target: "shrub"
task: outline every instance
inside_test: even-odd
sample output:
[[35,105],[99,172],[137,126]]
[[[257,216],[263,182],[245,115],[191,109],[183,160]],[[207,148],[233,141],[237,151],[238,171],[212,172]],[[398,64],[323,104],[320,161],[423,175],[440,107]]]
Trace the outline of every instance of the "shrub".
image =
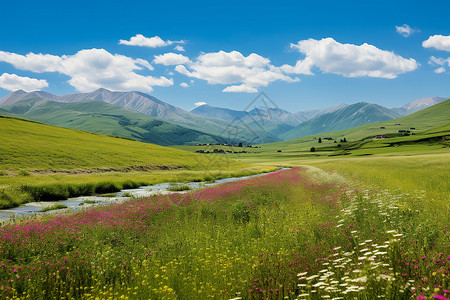
[[29,193],[35,201],[51,201],[67,199],[69,196],[69,190],[67,185],[59,184],[53,184],[49,185],[41,185],[33,186],[25,185],[21,187],[21,191]]
[[122,186],[116,183],[112,182],[100,182],[102,183],[98,183],[95,188],[95,193],[100,194],[110,193],[120,191],[122,188]]
[[186,184],[182,185],[172,186],[167,189],[169,191],[182,191],[189,190],[191,189],[189,185]]
[[42,208],[39,212],[46,212],[48,211],[62,209],[67,208],[67,206],[63,204],[56,204]]

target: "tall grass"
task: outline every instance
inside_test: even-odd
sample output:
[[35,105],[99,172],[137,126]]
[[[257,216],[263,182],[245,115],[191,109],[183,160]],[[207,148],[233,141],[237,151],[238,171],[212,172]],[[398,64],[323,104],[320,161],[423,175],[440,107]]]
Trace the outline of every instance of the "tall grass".
[[163,182],[213,181],[221,178],[246,176],[264,172],[276,170],[276,167],[254,167],[239,169],[232,168],[228,169],[213,169],[206,171],[184,170],[161,170],[149,172],[115,172],[99,174],[67,175],[62,174],[54,175],[36,175],[24,177],[8,176],[0,176],[0,186],[4,186],[0,193],[0,208],[8,208],[18,206],[25,203],[33,201],[52,201],[65,199],[69,197],[85,196],[115,192],[125,189],[135,188],[142,185],[150,185]]
[[[359,187],[344,186],[334,181],[322,182],[310,177],[303,169],[293,169],[185,194],[174,194],[134,200],[118,205],[91,208],[77,214],[50,216],[20,224],[5,226],[1,229],[0,247],[0,297],[88,299],[102,298],[157,299],[177,299],[238,298],[299,299],[348,298],[373,299],[381,296],[392,299],[406,299],[423,295],[428,298],[434,295],[445,296],[448,292],[448,229],[432,219],[423,219],[422,209],[425,204],[413,205],[415,196],[384,191],[363,190]],[[445,217],[444,211],[437,217]]]

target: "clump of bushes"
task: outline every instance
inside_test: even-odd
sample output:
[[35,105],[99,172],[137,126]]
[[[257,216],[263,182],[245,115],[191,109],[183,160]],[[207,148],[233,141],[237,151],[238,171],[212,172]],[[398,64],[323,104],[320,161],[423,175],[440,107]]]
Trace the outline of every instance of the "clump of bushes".
[[30,202],[33,200],[31,196],[29,194],[25,194],[15,190],[10,190],[0,189],[0,209],[4,209],[18,206],[24,203]]
[[56,204],[42,208],[39,212],[46,212],[48,211],[62,209],[67,208],[67,206],[63,204]]
[[172,186],[167,189],[169,191],[182,191],[189,190],[191,189],[189,185],[186,184],[182,185]]
[[90,196],[96,194],[114,193],[124,189],[135,188],[145,184],[141,182],[127,181],[121,183],[106,181],[104,182],[76,184],[52,184],[30,185],[23,185],[19,188],[21,192],[29,194],[34,201],[53,201],[66,199],[71,197],[84,196]]

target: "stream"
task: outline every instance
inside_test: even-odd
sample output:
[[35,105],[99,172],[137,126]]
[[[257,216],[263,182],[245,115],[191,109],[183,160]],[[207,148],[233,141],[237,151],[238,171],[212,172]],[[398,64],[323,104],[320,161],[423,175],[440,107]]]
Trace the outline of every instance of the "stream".
[[[132,196],[137,198],[146,197],[159,194],[180,193],[187,192],[192,190],[211,187],[222,183],[235,181],[264,175],[277,172],[286,168],[280,168],[276,171],[240,177],[234,177],[219,179],[212,183],[197,182],[181,183],[161,183],[149,186],[143,186],[133,189],[125,189],[115,193],[115,197],[93,196],[81,196],[58,201],[52,201],[30,202],[18,207],[0,210],[0,225],[8,222],[20,217],[35,215],[39,215],[58,212],[63,212],[69,210],[80,210],[87,207],[101,205],[105,205],[123,202],[129,200]],[[45,212],[39,212],[44,208],[55,204],[62,204],[68,207],[64,209],[52,210]],[[168,189],[179,185],[188,185],[190,190],[178,192],[169,191]],[[94,203],[85,203],[85,201],[92,202]]]

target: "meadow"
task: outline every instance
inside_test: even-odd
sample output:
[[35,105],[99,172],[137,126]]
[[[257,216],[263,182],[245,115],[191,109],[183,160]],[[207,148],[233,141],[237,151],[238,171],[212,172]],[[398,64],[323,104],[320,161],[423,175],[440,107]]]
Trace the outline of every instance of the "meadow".
[[373,299],[379,297],[393,299],[448,297],[449,284],[448,267],[450,261],[448,229],[449,210],[431,210],[425,201],[428,192],[407,193],[386,189],[374,189],[357,181],[318,169],[294,168],[259,177],[183,194],[174,194],[135,200],[117,205],[90,208],[75,214],[53,215],[1,227],[0,255],[3,262],[0,269],[0,295],[6,299],[22,298],[63,299],[204,299],[208,298],[231,299],[267,298],[272,299],[351,299]]
[[352,140],[340,144],[325,140],[319,145],[314,137],[274,144],[267,144],[243,154],[192,154],[197,147],[181,146],[171,149],[118,138],[59,128],[12,118],[0,118],[8,143],[0,144],[0,206],[16,205],[33,200],[56,200],[80,194],[111,193],[123,188],[166,182],[212,181],[221,178],[248,175],[275,170],[277,165],[291,169],[199,190],[188,190],[183,186],[173,187],[174,193],[130,200],[120,204],[90,207],[80,211],[57,213],[19,219],[0,227],[0,299],[271,299],[448,299],[450,295],[450,267],[449,206],[450,184],[449,123],[441,124],[447,117],[440,117],[434,127],[423,118],[424,130],[412,136],[393,136],[387,140]]
[[2,130],[2,143],[0,143],[0,208],[9,208],[33,201],[49,201],[65,199],[69,197],[116,192],[122,189],[167,182],[211,181],[222,178],[243,176],[275,170],[275,167],[261,167],[232,160],[226,157],[209,157],[155,145],[138,142],[126,139],[51,126],[35,122],[0,116],[0,126]]

